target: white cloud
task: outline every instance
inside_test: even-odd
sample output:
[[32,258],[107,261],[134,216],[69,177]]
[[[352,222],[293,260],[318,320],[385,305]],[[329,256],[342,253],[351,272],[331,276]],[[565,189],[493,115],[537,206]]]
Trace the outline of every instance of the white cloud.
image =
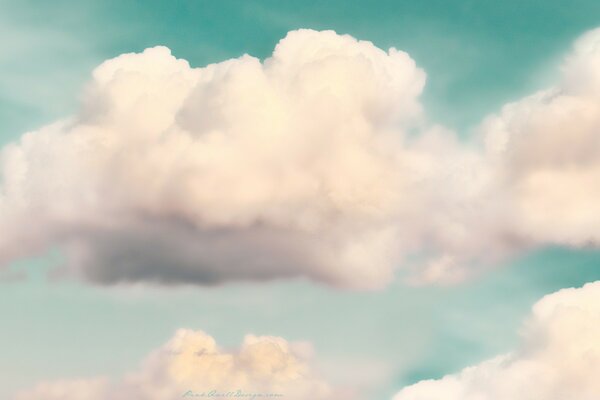
[[[103,400],[107,399],[122,400],[163,400],[179,398],[202,398],[202,394],[211,393],[222,394],[239,391],[245,395],[256,394],[258,399],[271,395],[283,395],[278,397],[293,400],[306,400],[350,399],[354,396],[350,390],[334,388],[318,377],[308,361],[312,355],[312,347],[305,342],[291,343],[279,337],[247,335],[239,349],[231,350],[220,349],[213,338],[201,331],[182,330],[178,331],[170,341],[147,357],[138,369],[118,379],[99,378],[43,382],[32,388],[16,394],[15,400],[45,399],[52,400]],[[219,398],[238,398],[241,396],[230,395]]]
[[[488,116],[481,125],[479,135],[473,140],[480,156],[478,163],[464,164],[464,158],[458,158],[466,175],[476,168],[483,169],[481,185],[459,184],[458,205],[463,207],[463,211],[456,213],[458,208],[432,207],[432,213],[442,209],[442,214],[456,217],[434,228],[441,235],[450,235],[437,247],[448,252],[419,270],[415,279],[419,283],[458,281],[473,272],[474,263],[480,266],[490,265],[498,260],[532,248],[549,245],[580,247],[598,246],[600,239],[600,112],[600,28],[587,33],[577,40],[571,53],[566,57],[561,69],[562,75],[556,85],[503,107],[499,113]],[[447,199],[447,192],[441,191],[443,199]],[[454,221],[457,231],[451,230]]]
[[439,380],[426,380],[405,388],[395,396],[394,400],[559,400],[567,399],[596,400],[600,392],[600,382],[597,375],[600,370],[600,289],[600,280],[576,289],[565,289],[542,298],[533,308],[532,316],[524,328],[522,344],[519,349],[513,352],[465,369],[458,374],[446,376]]
[[79,115],[23,136],[19,142],[8,146],[2,152],[3,182],[0,200],[0,226],[12,235],[0,237],[0,255],[5,262],[55,244],[64,249],[69,271],[96,282],[140,281],[214,283],[236,279],[267,279],[303,276],[341,286],[376,287],[388,282],[400,257],[416,246],[424,233],[421,222],[430,204],[434,183],[445,178],[449,163],[438,161],[442,152],[463,151],[448,133],[432,132],[409,143],[404,132],[422,123],[418,98],[426,77],[407,54],[391,48],[387,53],[366,42],[329,32],[291,31],[264,63],[248,56],[194,69],[161,46],[138,54],[127,54],[108,61],[96,69]]
[[600,164],[600,49],[600,30],[595,30],[586,34],[575,43],[574,50],[567,58],[563,66],[563,79],[554,87],[543,91],[504,107],[500,114],[487,118],[484,127],[490,162],[496,163],[498,192],[502,192],[510,215],[509,229],[523,241],[535,244],[552,244],[582,246],[589,244],[597,244],[600,239]]
[[600,102],[598,32],[591,32],[579,40],[565,64],[563,78],[557,86],[505,107],[499,114],[488,117],[481,128],[484,141],[460,142],[451,131],[427,123],[418,100],[426,77],[407,54],[393,49],[382,51],[372,44],[330,32],[291,31],[264,62],[248,56],[194,69],[161,46],[107,61],[95,70],[78,115],[22,136],[21,140],[4,148],[1,154],[0,229],[11,234],[0,236],[0,265],[56,245],[65,253],[67,273],[98,283],[139,282],[214,284],[229,281],[305,277],[337,286],[374,289],[391,281],[397,267],[404,267],[415,283],[456,282],[523,249],[550,244],[582,246],[597,241],[600,224],[599,154]]

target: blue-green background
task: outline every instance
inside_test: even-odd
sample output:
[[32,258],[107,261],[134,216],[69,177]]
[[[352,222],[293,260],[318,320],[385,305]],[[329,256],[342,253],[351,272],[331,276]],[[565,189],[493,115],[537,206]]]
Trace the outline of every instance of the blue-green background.
[[[379,365],[381,380],[366,396],[370,399],[386,399],[403,385],[424,378],[437,377],[511,348],[518,339],[518,328],[532,303],[546,293],[600,279],[599,252],[588,250],[545,249],[524,256],[475,280],[453,287],[408,288],[396,283],[382,292],[360,293],[338,291],[305,282],[280,282],[256,285],[233,285],[217,288],[94,288],[75,283],[47,282],[43,273],[60,259],[54,255],[13,265],[15,271],[26,271],[30,278],[0,283],[0,398],[42,379],[112,375],[133,369],[143,356],[166,340],[179,326],[205,330],[226,346],[235,346],[246,333],[280,335],[291,340],[308,340],[315,344],[318,356],[330,366],[339,364],[342,376],[348,365],[365,368]],[[198,66],[247,53],[265,58],[287,31],[299,28],[330,29],[372,41],[383,49],[392,46],[407,51],[429,75],[424,99],[430,118],[465,134],[485,115],[505,103],[544,86],[556,76],[558,63],[572,41],[583,32],[600,25],[600,2],[594,0],[500,1],[475,0],[365,1],[332,0],[310,1],[183,1],[131,0],[65,1],[0,0],[0,144],[17,138],[26,131],[73,112],[92,67],[110,57],[160,44],[170,47],[174,54]]]

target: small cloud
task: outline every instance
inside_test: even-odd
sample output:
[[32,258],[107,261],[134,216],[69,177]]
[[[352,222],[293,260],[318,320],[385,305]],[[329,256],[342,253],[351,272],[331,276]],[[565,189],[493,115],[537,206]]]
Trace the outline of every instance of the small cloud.
[[[241,393],[248,396],[282,398],[293,400],[330,400],[342,398],[349,399],[354,398],[350,389],[334,388],[318,377],[306,358],[306,354],[296,355],[296,345],[278,337],[247,335],[239,349],[225,350],[218,347],[214,339],[204,332],[180,329],[171,340],[159,349],[151,353],[138,369],[114,381],[100,377],[91,379],[65,380],[41,383],[31,389],[20,392],[15,396],[15,400],[45,399],[52,400],[95,400],[118,399],[141,400],[170,400],[182,397],[200,397],[239,398]],[[299,345],[304,354],[307,347],[305,343]]]

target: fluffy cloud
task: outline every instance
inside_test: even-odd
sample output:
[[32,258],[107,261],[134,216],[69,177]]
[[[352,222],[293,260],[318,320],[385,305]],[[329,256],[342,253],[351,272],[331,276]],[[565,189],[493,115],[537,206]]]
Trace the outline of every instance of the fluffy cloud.
[[387,284],[401,265],[415,283],[454,282],[523,249],[550,244],[582,246],[597,241],[600,230],[599,150],[600,110],[600,33],[593,31],[578,41],[564,66],[559,85],[507,106],[484,121],[480,140],[459,141],[451,131],[426,122],[419,100],[426,76],[405,52],[377,49],[373,44],[331,32],[291,31],[264,62],[248,56],[194,69],[161,46],[109,60],[95,70],[80,111],[74,117],[27,134],[1,151],[0,216],[0,245],[0,266],[57,245],[65,256],[64,272],[96,283],[141,282],[213,284],[236,280],[259,280],[302,277],[342,287],[375,288]]
[[201,331],[191,331],[182,329],[165,345],[151,354],[137,370],[117,380],[99,377],[91,379],[67,380],[41,383],[35,387],[17,394],[15,400],[43,399],[54,400],[103,400],[107,399],[124,400],[163,400],[179,398],[207,398],[209,393],[213,393],[212,397],[227,398],[240,398],[239,392],[251,399],[253,394],[258,398],[283,398],[293,400],[323,400],[344,398],[352,399],[353,393],[333,388],[316,376],[309,363],[312,350],[307,343],[290,343],[281,338],[268,336],[259,337],[251,335],[246,336],[241,347],[237,350],[227,351],[220,349],[213,338]]
[[578,247],[599,245],[600,238],[600,122],[600,29],[587,33],[576,41],[573,50],[563,62],[559,81],[556,85],[503,107],[500,112],[485,118],[472,142],[480,156],[479,163],[468,165],[459,157],[465,174],[474,174],[469,168],[481,168],[481,185],[463,185],[458,187],[463,193],[458,202],[465,209],[460,213],[440,207],[444,213],[457,216],[455,220],[459,235],[453,235],[447,222],[436,230],[459,237],[458,248],[451,239],[438,247],[450,251],[421,272],[420,277],[426,280],[449,280],[443,276],[447,270],[450,277],[460,278],[460,266],[467,267],[474,261],[481,265],[489,265],[495,261],[535,247],[553,245]]
[[489,265],[504,258],[535,247],[554,245],[577,247],[596,246],[600,243],[600,135],[600,28],[587,33],[577,40],[562,65],[560,78],[554,86],[504,106],[499,112],[484,119],[476,136],[470,141],[480,158],[468,165],[464,156],[453,158],[462,169],[463,175],[474,174],[473,168],[480,169],[479,184],[468,183],[456,186],[458,193],[453,207],[448,208],[449,191],[442,186],[440,190],[443,202],[432,208],[432,214],[442,212],[441,224],[428,227],[436,232],[430,236],[446,238],[432,249],[442,255],[420,269],[417,277],[421,282],[457,280],[474,271],[472,267]]
[[575,43],[574,50],[564,63],[562,80],[558,85],[504,107],[501,113],[488,119],[484,124],[489,159],[498,171],[498,188],[508,200],[509,214],[512,220],[510,228],[516,235],[529,242],[575,245],[597,244],[600,239],[600,116],[600,29],[586,34]]
[[0,195],[0,227],[9,234],[0,237],[0,259],[5,263],[56,244],[64,251],[68,272],[96,282],[147,281],[166,283],[215,283],[231,280],[258,280],[302,276],[342,286],[374,288],[390,281],[395,266],[404,255],[420,248],[421,239],[433,231],[423,224],[438,195],[433,195],[457,163],[451,157],[442,163],[442,154],[465,153],[449,133],[438,129],[408,141],[406,131],[422,126],[421,109],[418,99],[426,77],[407,54],[391,48],[387,53],[366,42],[329,32],[300,31],[292,32],[278,44],[272,56],[262,63],[250,55],[201,68],[191,68],[186,61],[174,58],[165,47],[150,48],[140,54],[126,54],[106,62],[95,70],[80,112],[75,117],[24,135],[19,142],[6,146],[1,156],[3,179]]
[[456,375],[450,375],[438,380],[426,380],[405,388],[395,396],[393,400],[511,400],[515,399],[528,400],[560,400],[564,399],[595,400],[600,393],[600,382],[597,375],[600,367],[600,280],[577,289],[565,289],[545,297],[534,305],[531,318],[524,328],[522,346],[516,351],[465,369]]

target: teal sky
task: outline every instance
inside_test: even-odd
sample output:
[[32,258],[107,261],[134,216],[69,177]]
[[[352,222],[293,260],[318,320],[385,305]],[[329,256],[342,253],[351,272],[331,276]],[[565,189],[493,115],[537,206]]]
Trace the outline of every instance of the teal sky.
[[[545,293],[599,279],[598,252],[548,249],[521,257],[505,266],[461,285],[450,287],[409,288],[397,283],[382,292],[369,293],[338,291],[305,282],[289,282],[175,290],[164,288],[96,288],[76,283],[47,281],[42,273],[60,261],[57,255],[15,264],[14,271],[28,271],[29,279],[0,283],[0,397],[5,398],[13,391],[43,379],[112,375],[131,370],[145,354],[165,341],[179,327],[203,329],[225,345],[234,346],[247,333],[279,335],[291,340],[313,341],[320,359],[327,363],[361,363],[380,372],[381,380],[369,398],[384,400],[406,383],[437,377],[507,350],[516,342],[518,327],[534,302]],[[92,68],[109,57],[161,44],[170,47],[175,55],[199,66],[247,53],[264,58],[287,31],[299,28],[331,29],[373,42],[383,49],[392,46],[408,52],[429,75],[424,98],[430,118],[465,134],[487,114],[506,102],[544,86],[557,72],[557,62],[578,35],[600,24],[600,2],[594,1],[356,1],[112,1],[0,1],[0,143],[17,139],[23,132],[72,113]]]

